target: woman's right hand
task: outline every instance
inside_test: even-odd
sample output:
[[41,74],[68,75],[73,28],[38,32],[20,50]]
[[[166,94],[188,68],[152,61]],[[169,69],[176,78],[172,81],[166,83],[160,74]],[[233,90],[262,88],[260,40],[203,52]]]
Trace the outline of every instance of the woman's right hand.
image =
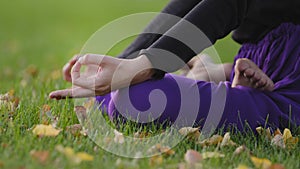
[[[54,91],[50,93],[49,97],[53,99],[78,98],[100,96],[107,94],[113,90],[120,89],[135,84],[140,83],[149,79],[153,76],[154,71],[151,63],[145,55],[142,55],[136,58],[132,59],[124,59],[116,58],[109,56],[94,54],[87,54],[79,58],[72,67],[70,63],[72,60],[67,64],[66,69],[66,75],[69,75],[69,70],[71,67],[71,79],[73,86],[73,88]],[[82,66],[86,68],[85,71],[81,71]]]
[[75,55],[68,63],[64,65],[63,70],[63,76],[64,80],[69,81],[67,82],[72,82],[72,80],[71,71],[73,67],[79,59],[80,57],[80,55]]

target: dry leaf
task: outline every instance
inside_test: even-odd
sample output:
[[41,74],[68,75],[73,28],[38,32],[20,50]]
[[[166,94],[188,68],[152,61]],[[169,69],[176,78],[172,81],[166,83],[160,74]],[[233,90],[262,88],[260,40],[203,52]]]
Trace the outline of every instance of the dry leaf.
[[0,107],[2,107],[8,109],[8,110],[13,112],[18,106],[19,104],[19,98],[17,97],[15,97],[15,92],[14,90],[10,90],[10,91],[4,94],[0,94]]
[[82,128],[81,124],[73,124],[75,125],[68,126],[66,127],[66,131],[70,132],[72,135],[76,136],[80,135],[80,130],[81,132]]
[[115,133],[114,141],[115,143],[122,144],[125,142],[125,139],[122,133],[118,132],[115,128],[114,131],[114,135]]
[[88,136],[89,131],[87,131],[89,130],[84,127],[82,127],[82,131],[81,129],[80,134],[84,136]]
[[87,110],[88,109],[94,108],[96,104],[96,100],[95,97],[91,97],[93,98],[89,98],[84,104],[84,106]]
[[275,135],[275,137],[271,140],[271,144],[272,146],[276,146],[281,148],[285,148],[286,147],[285,144],[283,136],[279,134]]
[[44,104],[41,110],[40,116],[40,120],[42,124],[49,125],[49,118],[50,120],[50,121],[53,127],[56,127],[58,120],[58,118],[53,116],[51,112],[51,107],[49,105],[45,104],[45,106]]
[[222,141],[220,146],[222,147],[227,146],[236,146],[237,144],[233,142],[230,138],[230,133],[228,132],[226,133],[225,134]]
[[93,161],[94,157],[84,152],[79,152],[75,155],[83,161]]
[[30,154],[32,158],[36,160],[42,164],[45,164],[49,157],[49,152],[47,151],[39,151],[33,150],[29,152],[31,153]]
[[78,118],[81,122],[84,122],[86,119],[87,118],[86,109],[84,106],[75,106],[74,110]]
[[267,168],[271,167],[272,164],[271,161],[265,158],[259,158],[252,156],[251,155],[251,160],[253,164],[254,164],[256,168],[261,169],[269,169]]
[[38,74],[38,70],[36,66],[34,65],[29,65],[26,69],[25,71],[27,75],[29,75],[33,77],[36,77]]
[[73,149],[69,147],[65,147],[65,148],[60,145],[58,145],[57,147],[56,145],[56,150],[60,152],[61,153],[62,153],[71,161],[76,164],[78,164],[82,162],[83,161],[93,161],[94,159],[94,157],[84,152],[81,152],[75,153]]
[[270,128],[265,129],[261,127],[257,127],[256,130],[259,135],[264,136],[269,140],[273,139],[272,138]]
[[185,161],[189,164],[193,164],[200,163],[202,160],[203,159],[201,154],[198,152],[194,150],[187,150],[187,151],[184,156]]
[[146,132],[135,132],[133,135],[133,137],[135,141],[142,140],[145,138],[149,137],[150,135],[150,133]]
[[42,111],[45,112],[51,111],[51,107],[49,105],[45,104],[44,106],[43,104]]
[[165,155],[169,155],[167,156],[175,154],[175,151],[171,149],[171,148],[167,146],[162,146],[161,144],[157,144],[148,149],[147,153],[150,154],[158,154],[165,153]]
[[40,125],[36,125],[33,130],[32,129],[33,134],[40,136],[57,136],[60,132],[62,130],[55,129],[52,125],[48,125],[38,124]]
[[287,129],[284,129],[283,137],[285,141],[285,142],[291,138],[293,137],[290,130],[286,128]]
[[245,165],[242,164],[238,165],[239,166],[235,169],[251,169],[251,168]]
[[176,154],[175,153],[175,151],[170,148],[171,147],[166,146],[165,147],[161,147],[160,151],[163,153],[168,156]]
[[282,135],[282,134],[279,128],[277,128],[274,133],[274,136],[278,135]]
[[219,135],[214,135],[210,138],[206,139],[201,142],[200,143],[201,146],[208,146],[217,145],[221,143],[223,139],[223,137]]
[[149,161],[150,165],[152,166],[159,165],[163,163],[163,157],[161,155],[157,155],[152,157],[151,157]]
[[188,139],[194,140],[198,140],[200,136],[200,133],[199,128],[185,127],[184,127],[180,129],[179,132],[181,135],[186,136],[187,136]]
[[233,154],[235,155],[239,155],[244,152],[249,151],[247,147],[244,145],[237,147]]
[[279,164],[273,164],[267,169],[285,169],[285,167],[283,165]]
[[215,158],[221,158],[225,157],[225,155],[218,152],[206,152],[202,153],[203,160],[204,159]]
[[290,130],[286,128],[285,130],[284,128],[283,136],[284,142],[286,146],[286,147],[291,148],[292,148],[297,144],[299,140],[298,137],[293,137]]

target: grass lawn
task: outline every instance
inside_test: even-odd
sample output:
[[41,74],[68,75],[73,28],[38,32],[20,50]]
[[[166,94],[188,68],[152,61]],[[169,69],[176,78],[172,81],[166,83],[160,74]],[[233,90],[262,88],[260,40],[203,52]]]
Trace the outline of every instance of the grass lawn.
[[[0,7],[0,95],[12,90],[16,91],[14,95],[20,99],[18,108],[12,110],[0,102],[0,168],[18,169],[45,168],[178,168],[179,164],[185,162],[184,155],[188,149],[194,149],[201,153],[217,151],[226,156],[222,158],[212,158],[206,159],[201,162],[204,168],[235,168],[240,164],[244,164],[250,167],[256,168],[251,161],[248,153],[242,153],[238,156],[233,154],[236,148],[235,146],[220,148],[216,145],[203,148],[199,143],[185,139],[173,148],[175,154],[155,160],[151,164],[151,159],[145,158],[137,161],[117,156],[103,150],[87,137],[77,134],[72,134],[66,130],[67,126],[79,123],[74,110],[74,101],[68,100],[56,102],[47,98],[50,91],[68,87],[71,85],[63,81],[60,72],[63,65],[75,54],[80,52],[82,47],[89,37],[102,26],[113,20],[126,15],[142,12],[159,12],[168,1],[164,0],[92,0],[88,1],[68,0],[62,1],[12,0],[10,1],[1,1]],[[267,158],[273,163],[279,163],[290,169],[300,168],[300,147],[298,142],[292,149],[282,149],[271,146],[270,141],[265,139],[264,136],[256,137],[250,132],[244,135],[238,133],[231,135],[232,140],[240,145],[244,145],[251,151],[251,155],[261,158]],[[58,117],[57,127],[63,130],[55,137],[38,137],[31,131],[35,125],[49,122],[51,118],[44,120],[45,116],[41,115],[47,108],[43,105],[48,105],[51,109],[51,115]],[[232,41],[229,36],[220,41],[215,46],[223,61],[231,61],[237,52],[239,46]],[[60,146],[72,148],[76,152],[86,152],[95,158],[91,161],[74,162],[74,159],[63,153],[56,147]],[[121,51],[131,40],[131,38],[112,50],[112,55]],[[300,136],[300,128],[294,128],[293,135]],[[46,152],[45,159],[41,161],[42,154],[36,153],[41,151]]]

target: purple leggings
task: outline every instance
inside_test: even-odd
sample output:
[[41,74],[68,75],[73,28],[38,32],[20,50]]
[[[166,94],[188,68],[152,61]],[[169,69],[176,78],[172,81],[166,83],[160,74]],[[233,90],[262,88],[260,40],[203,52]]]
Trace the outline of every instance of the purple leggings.
[[231,80],[217,84],[209,82],[191,80],[181,76],[168,74],[161,80],[151,80],[135,85],[129,87],[129,89],[121,89],[104,96],[97,96],[98,102],[102,103],[101,107],[111,118],[120,117],[144,123],[150,122],[152,118],[157,122],[162,123],[166,121],[179,124],[179,126],[195,125],[203,127],[207,126],[219,128],[233,126],[242,131],[247,126],[253,130],[259,126],[264,126],[284,128],[290,125],[300,125],[300,26],[289,23],[285,23],[272,31],[267,35],[258,44],[244,44],[235,58],[235,62],[238,58],[246,58],[250,59],[260,67],[275,83],[275,90],[270,92],[239,86],[235,88],[230,87],[234,74],[233,70]]

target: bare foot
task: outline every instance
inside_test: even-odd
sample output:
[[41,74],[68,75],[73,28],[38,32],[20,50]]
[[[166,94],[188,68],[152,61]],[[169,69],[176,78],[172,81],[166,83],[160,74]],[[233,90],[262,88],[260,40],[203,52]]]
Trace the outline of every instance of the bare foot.
[[217,83],[221,81],[224,81],[230,77],[230,75],[232,68],[232,64],[226,63],[228,64],[217,64],[212,60],[210,56],[206,55],[200,55],[202,56],[197,56],[192,59],[188,64],[190,68],[185,77],[197,80],[208,81],[213,81]]
[[232,83],[232,87],[235,87],[239,85],[243,86],[250,87],[262,90],[271,91],[275,90],[274,89],[274,84],[272,80],[253,62],[250,60],[245,58],[241,58],[236,61],[236,64],[234,69],[235,73],[235,75]]

